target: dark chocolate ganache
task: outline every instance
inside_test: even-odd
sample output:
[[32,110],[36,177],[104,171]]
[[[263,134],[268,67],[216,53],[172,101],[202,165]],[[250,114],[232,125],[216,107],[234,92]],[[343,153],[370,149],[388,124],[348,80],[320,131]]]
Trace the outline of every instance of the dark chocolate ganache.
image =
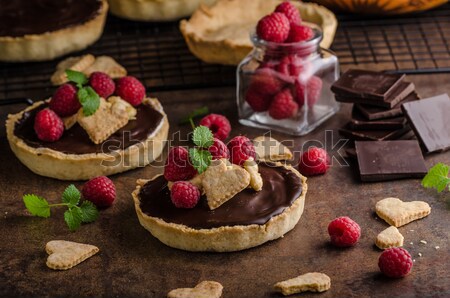
[[82,24],[92,19],[99,14],[102,3],[102,0],[0,0],[0,36],[4,36],[19,37],[31,34],[41,34],[62,29],[76,25]]
[[148,104],[141,104],[136,108],[137,112],[135,120],[131,120],[123,127],[117,131],[101,144],[93,144],[85,130],[77,123],[68,130],[64,131],[63,135],[57,142],[45,142],[38,139],[34,129],[34,118],[39,111],[48,106],[47,104],[43,104],[33,109],[24,113],[21,119],[15,124],[14,134],[25,142],[28,146],[36,148],[44,147],[68,154],[107,153],[120,149],[124,149],[147,139],[157,128],[163,119],[163,115]]
[[159,218],[169,223],[182,224],[195,229],[210,228],[239,225],[264,224],[273,217],[280,214],[296,200],[302,194],[302,181],[297,175],[283,167],[277,166],[271,163],[259,163],[259,171],[263,180],[263,189],[258,192],[252,189],[248,188],[235,195],[235,196],[215,210],[209,210],[205,196],[202,196],[198,204],[193,209],[188,209],[176,208],[171,201],[170,196],[170,192],[167,186],[167,181],[164,176],[160,176],[144,185],[139,193],[140,201],[140,206],[143,212],[150,216]]

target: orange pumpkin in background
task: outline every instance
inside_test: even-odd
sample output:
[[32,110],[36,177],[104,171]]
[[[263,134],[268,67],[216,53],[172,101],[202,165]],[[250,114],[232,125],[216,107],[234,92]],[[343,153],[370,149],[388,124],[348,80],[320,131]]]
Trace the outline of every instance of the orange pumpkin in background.
[[315,2],[336,11],[339,11],[368,14],[402,14],[427,10],[439,6],[449,1],[447,0],[313,0],[309,2]]

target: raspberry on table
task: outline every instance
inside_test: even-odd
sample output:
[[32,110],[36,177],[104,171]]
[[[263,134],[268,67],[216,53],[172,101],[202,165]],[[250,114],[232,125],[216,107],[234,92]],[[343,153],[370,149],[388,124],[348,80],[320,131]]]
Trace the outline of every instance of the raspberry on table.
[[311,107],[319,101],[322,89],[322,82],[321,78],[316,76],[312,76],[305,85],[298,80],[296,80],[295,85],[295,92],[297,103],[301,106],[303,106],[307,97],[308,106]]
[[277,6],[275,10],[275,12],[283,13],[287,18],[292,26],[292,24],[300,24],[302,20],[301,19],[300,13],[298,9],[290,2],[289,1],[285,1]]
[[60,139],[63,134],[64,130],[64,124],[61,118],[51,109],[45,108],[37,113],[34,120],[34,130],[38,138],[43,141],[50,142],[54,142]]
[[334,245],[340,247],[349,247],[355,245],[359,239],[361,235],[361,230],[359,225],[354,221],[348,217],[344,216],[345,217],[340,217],[335,219],[331,221],[328,227],[328,232],[330,236],[331,242]]
[[275,12],[271,14],[264,17],[258,22],[256,31],[259,38],[271,42],[280,43],[284,42],[287,38],[289,34],[290,24],[288,19],[283,13]]
[[114,184],[108,177],[104,176],[100,176],[90,180],[83,185],[82,192],[83,198],[90,201],[100,208],[104,207],[108,207],[112,205],[116,197],[116,189]]
[[89,80],[89,84],[95,91],[99,96],[105,99],[106,99],[114,93],[115,89],[115,84],[113,80],[106,73],[100,72],[93,72],[90,76]]
[[269,109],[269,115],[274,119],[278,120],[283,119],[290,118],[297,114],[298,110],[298,104],[295,102],[291,92],[289,89],[285,89],[274,97]]
[[218,114],[209,114],[201,119],[199,125],[208,127],[212,132],[215,138],[217,138],[222,141],[223,141],[228,137],[231,130],[231,126],[229,121],[225,116]]
[[290,29],[286,42],[291,43],[303,41],[307,41],[313,38],[314,34],[313,30],[309,27],[302,25],[292,24],[290,28]]
[[67,83],[62,85],[56,90],[51,99],[49,103],[49,107],[57,114],[61,117],[67,117],[72,115],[76,113],[81,107],[77,94],[78,89],[74,85]]
[[230,153],[230,159],[232,163],[242,166],[246,160],[248,160],[251,156],[254,160],[256,155],[254,146],[252,142],[248,138],[244,136],[235,136],[227,145],[228,149]]
[[299,165],[299,169],[300,173],[306,176],[309,176],[323,174],[329,169],[330,159],[325,149],[314,147],[312,147],[303,153],[300,159]]
[[379,258],[378,265],[382,273],[388,277],[397,278],[403,277],[407,275],[411,270],[413,265],[413,261],[411,256],[407,250],[403,248],[397,247],[389,248],[383,251]]
[[145,97],[146,93],[145,88],[139,80],[134,77],[130,76],[126,76],[121,78],[117,80],[115,93],[124,100],[128,102],[134,106],[138,106],[142,102]]
[[214,160],[223,158],[228,159],[229,157],[229,151],[226,145],[220,140],[218,138],[214,138],[214,142],[213,143],[208,149],[209,152],[211,153],[213,161]]
[[187,149],[183,147],[179,146],[177,147],[172,147],[168,155],[165,166],[164,171],[164,176],[168,181],[172,181],[189,180],[194,177],[198,173],[195,169],[191,164],[189,160],[189,154]]
[[184,181],[177,181],[172,185],[171,192],[171,200],[175,207],[180,208],[194,208],[197,204],[200,198],[200,192],[198,188],[190,182]]

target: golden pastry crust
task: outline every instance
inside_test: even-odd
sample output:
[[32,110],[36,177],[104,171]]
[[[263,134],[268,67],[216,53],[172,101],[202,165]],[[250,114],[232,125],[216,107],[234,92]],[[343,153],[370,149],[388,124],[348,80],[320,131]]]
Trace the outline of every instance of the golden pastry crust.
[[[153,98],[145,98],[143,104],[150,104],[164,116],[158,128],[145,140],[139,143],[113,153],[67,154],[47,148],[36,148],[29,146],[21,139],[14,134],[15,123],[22,118],[23,113],[35,108],[44,103],[44,101],[38,102],[24,110],[16,114],[9,115],[6,124],[7,137],[12,150],[20,161],[32,171],[37,174],[62,180],[85,180],[104,175],[106,176],[126,171],[147,165],[159,157],[166,143],[168,134],[169,126],[167,116],[158,100]],[[114,162],[118,160],[127,161],[127,164]]]
[[102,0],[102,4],[99,13],[91,20],[79,25],[66,28],[41,34],[34,34],[17,37],[0,36],[0,61],[14,62],[41,61],[50,60],[68,53],[84,49],[98,40],[102,34],[108,9],[108,4],[106,0]]
[[109,0],[111,13],[119,17],[132,20],[145,21],[170,21],[191,15],[200,4],[212,5],[217,0]]
[[[252,49],[253,45],[250,39],[250,33],[255,27],[259,19],[273,11],[277,5],[284,1],[280,0],[218,0],[214,6],[210,7],[201,5],[188,21],[183,19],[180,24],[180,29],[191,52],[200,59],[209,63],[216,63],[230,65],[238,65]],[[337,27],[337,20],[334,14],[324,7],[311,3],[300,2],[291,2],[299,8],[304,21],[319,25],[323,31],[323,39],[320,45],[324,48],[329,48],[333,40]]]
[[[256,224],[248,225],[226,226],[208,229],[194,229],[181,224],[169,223],[159,218],[150,216],[141,211],[139,194],[141,189],[149,180],[139,179],[136,188],[132,194],[137,215],[141,225],[151,233],[155,237],[168,246],[189,251],[204,251],[227,252],[243,250],[260,245],[266,242],[280,238],[286,233],[293,229],[298,222],[303,212],[307,187],[306,178],[291,166],[276,163],[277,166],[283,166],[296,174],[302,181],[302,193],[294,202],[291,206],[287,208],[280,214],[271,218],[266,224],[260,225]],[[157,175],[150,180],[154,179],[161,175]]]

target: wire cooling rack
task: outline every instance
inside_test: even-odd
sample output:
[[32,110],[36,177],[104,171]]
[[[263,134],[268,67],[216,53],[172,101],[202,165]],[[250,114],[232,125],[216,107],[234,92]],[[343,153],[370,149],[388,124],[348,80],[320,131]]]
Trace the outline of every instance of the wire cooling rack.
[[[332,49],[338,56],[343,69],[354,67],[369,68],[374,65],[390,71],[413,73],[425,73],[450,72],[450,3],[429,12],[401,17],[364,19],[348,15],[339,15],[339,26]],[[138,77],[153,91],[180,90],[226,86],[233,86],[235,82],[235,67],[216,65],[203,63],[190,53],[178,28],[178,23],[144,23],[128,21],[109,16],[104,33],[100,40],[86,51],[95,55],[111,55],[128,69],[129,73]],[[0,103],[5,103],[18,98],[43,98],[51,94],[53,88],[48,80],[60,58],[56,61],[33,63],[0,63]]]

